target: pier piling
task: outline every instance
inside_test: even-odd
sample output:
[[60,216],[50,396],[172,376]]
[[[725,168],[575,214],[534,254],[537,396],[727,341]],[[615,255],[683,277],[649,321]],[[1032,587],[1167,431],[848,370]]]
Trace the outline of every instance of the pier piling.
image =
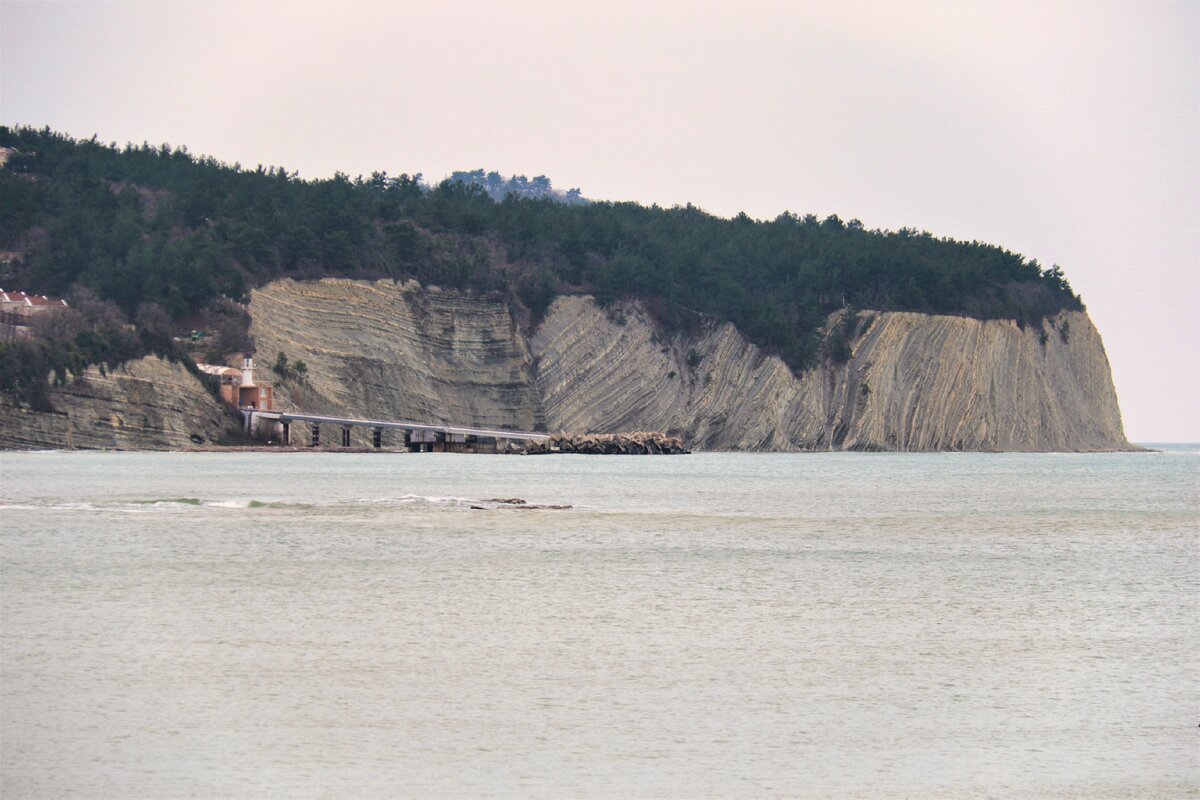
[[322,424],[342,427],[341,446],[347,448],[351,447],[351,430],[355,427],[371,428],[371,443],[375,449],[382,449],[384,430],[400,431],[403,450],[410,452],[482,452],[513,451],[513,441],[533,443],[544,442],[550,438],[550,434],[495,428],[479,428],[440,424],[420,423],[396,420],[359,419],[279,411],[259,411],[243,408],[248,427],[253,427],[255,421],[265,421],[278,425],[282,429],[284,441],[290,443],[290,425],[299,422],[310,425],[312,448],[321,445],[320,428]]

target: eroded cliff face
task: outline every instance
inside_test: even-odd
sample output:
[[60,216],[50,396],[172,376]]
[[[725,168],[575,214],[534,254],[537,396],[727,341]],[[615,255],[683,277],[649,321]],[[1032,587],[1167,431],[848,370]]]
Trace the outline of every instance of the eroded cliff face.
[[[623,326],[585,297],[559,298],[533,340],[548,421],[569,430],[637,427],[681,432],[697,447],[711,449],[792,450],[829,449],[911,450],[1102,450],[1128,448],[1102,344],[1086,313],[1064,312],[1038,328],[1020,329],[1014,322],[890,312],[863,312],[852,329],[850,359],[842,364],[826,364],[794,376],[778,358],[766,357],[728,324],[715,327],[690,342],[667,341],[638,308],[625,309]],[[684,348],[700,358],[690,367]]]
[[56,412],[37,412],[14,405],[8,397],[0,395],[0,449],[178,449],[219,442],[236,424],[199,382],[180,365],[151,356],[130,363],[102,375],[97,367],[90,367],[83,376],[51,391],[51,402]]
[[[260,376],[275,383],[280,407],[330,415],[584,433],[654,430],[682,436],[695,449],[778,450],[1105,450],[1128,449],[1101,339],[1085,313],[1066,311],[1036,327],[1000,321],[890,312],[861,312],[849,325],[850,358],[795,375],[777,358],[766,355],[729,324],[709,326],[690,338],[667,334],[635,303],[602,310],[589,296],[560,296],[533,333],[524,332],[505,302],[406,284],[328,279],[315,282],[279,281],[253,291],[250,308]],[[147,357],[103,376],[96,370],[51,393],[56,413],[35,413],[0,397],[0,448],[183,448],[220,441],[236,424],[193,376],[177,364]],[[283,380],[269,369],[279,351],[309,366],[306,380]]]
[[862,312],[853,323],[850,360],[794,375],[779,359],[765,355],[729,324],[714,326],[689,339],[666,334],[636,303],[605,311],[587,297],[558,297],[532,336],[524,334],[503,302],[390,282],[276,282],[254,292],[250,307],[261,370],[280,352],[309,364],[309,379],[282,384],[281,400],[313,413],[581,432],[656,430],[684,435],[692,446],[704,449],[785,450],[836,449],[927,450],[1103,450],[1128,448],[1101,340],[1085,313],[1069,312],[1024,331],[1012,322],[889,312]]
[[537,391],[533,357],[506,304],[461,294],[420,288],[417,283],[369,282],[328,279],[315,282],[277,281],[253,292],[250,308],[259,369],[272,365],[280,352],[307,363],[307,380],[277,382],[280,401],[308,412],[382,419],[498,426],[530,430],[546,425]]

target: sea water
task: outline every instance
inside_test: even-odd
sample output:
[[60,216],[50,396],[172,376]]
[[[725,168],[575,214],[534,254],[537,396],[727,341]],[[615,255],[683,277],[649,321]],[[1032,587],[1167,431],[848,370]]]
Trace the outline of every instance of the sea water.
[[0,497],[0,792],[5,797],[1164,797],[1186,796],[1200,785],[1200,553],[1200,448],[1175,447],[1151,454],[705,454],[665,457],[292,453],[4,453]]

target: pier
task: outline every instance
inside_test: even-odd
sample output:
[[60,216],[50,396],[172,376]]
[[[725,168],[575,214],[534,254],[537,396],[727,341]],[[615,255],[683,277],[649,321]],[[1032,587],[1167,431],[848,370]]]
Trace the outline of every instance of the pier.
[[261,430],[264,425],[279,425],[283,443],[291,444],[291,425],[296,422],[309,424],[310,430],[310,446],[315,447],[321,445],[321,428],[340,429],[341,447],[350,447],[351,430],[356,427],[372,429],[372,446],[377,449],[383,448],[385,431],[400,431],[400,439],[395,443],[410,452],[507,452],[511,442],[530,443],[547,441],[550,434],[520,431],[422,423],[348,418],[279,411],[260,411],[243,407],[242,412],[246,432],[250,434]]

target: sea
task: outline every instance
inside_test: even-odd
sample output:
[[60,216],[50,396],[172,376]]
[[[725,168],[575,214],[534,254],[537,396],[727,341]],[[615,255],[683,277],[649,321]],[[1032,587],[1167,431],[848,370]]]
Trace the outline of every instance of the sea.
[[1159,445],[1156,452],[1089,454],[696,454],[688,456],[520,456],[312,452],[11,452],[0,454],[0,791],[4,798],[1175,798],[1200,794],[1200,445]]

